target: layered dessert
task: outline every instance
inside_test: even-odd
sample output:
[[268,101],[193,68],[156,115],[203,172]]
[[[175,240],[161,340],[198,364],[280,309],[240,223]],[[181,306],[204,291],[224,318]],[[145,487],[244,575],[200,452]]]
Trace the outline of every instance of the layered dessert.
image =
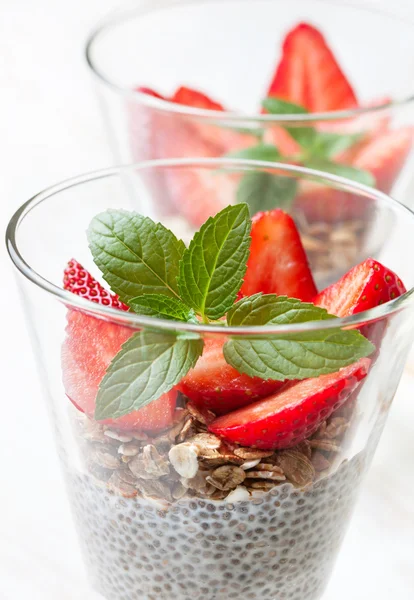
[[[65,466],[68,486],[89,573],[95,588],[108,600],[227,600],[231,598],[317,600],[323,592],[351,513],[361,479],[375,447],[379,431],[374,426],[368,441],[356,452],[349,450],[359,420],[361,399],[379,355],[387,324],[385,318],[353,327],[339,328],[334,318],[350,316],[393,300],[406,291],[398,276],[373,258],[366,259],[325,289],[317,290],[296,222],[280,208],[250,216],[246,203],[236,203],[221,210],[196,232],[188,247],[163,225],[133,212],[111,210],[94,217],[87,235],[94,262],[111,289],[105,288],[73,258],[65,268],[64,289],[97,304],[117,309],[117,314],[97,316],[82,308],[68,307],[66,335],[62,350],[62,374],[78,457]],[[132,315],[143,318],[141,327],[133,326]]]
[[[257,113],[272,115],[277,122],[247,119],[235,106],[225,106],[216,96],[220,91],[195,89],[184,83],[174,91],[161,88],[156,90],[146,87],[145,81],[136,89],[155,98],[161,103],[150,107],[139,99],[132,101],[129,108],[130,142],[133,157],[137,160],[159,158],[232,156],[268,161],[276,161],[301,165],[342,176],[374,187],[386,193],[393,191],[412,148],[413,128],[403,122],[395,123],[392,117],[392,97],[384,97],[361,101],[346,72],[322,32],[309,23],[300,23],[287,33],[278,52],[278,61],[268,83],[263,84],[264,93],[257,89]],[[228,204],[235,192],[244,197],[253,190],[259,198],[257,211],[278,207],[289,210],[295,217],[307,244],[309,259],[316,275],[334,269],[339,273],[347,267],[341,259],[344,252],[353,264],[360,261],[364,227],[372,214],[372,206],[368,201],[308,180],[278,187],[278,201],[274,200],[272,180],[264,175],[236,184],[217,187],[208,174],[195,178],[187,173],[167,173],[164,181],[157,176],[160,215],[170,203],[172,213],[178,211],[197,227]],[[170,104],[212,112],[209,119],[174,112]],[[225,120],[229,112],[240,116],[238,120]],[[192,194],[192,202],[182,201],[190,189]]]

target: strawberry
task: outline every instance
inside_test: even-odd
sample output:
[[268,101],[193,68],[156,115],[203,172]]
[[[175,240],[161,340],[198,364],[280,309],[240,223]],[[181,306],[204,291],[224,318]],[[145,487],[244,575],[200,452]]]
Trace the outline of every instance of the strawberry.
[[293,220],[288,214],[279,209],[258,213],[253,217],[252,224],[250,254],[247,265],[247,269],[240,295],[247,296],[260,292],[267,294],[272,293],[296,298],[310,302],[316,293],[316,287],[308,263],[307,257],[301,241],[299,233]]
[[[361,134],[361,139],[346,150],[333,157],[335,161],[345,164],[351,165],[359,152],[375,138],[381,134],[387,131],[390,124],[390,112],[382,110],[363,113],[355,117],[345,119],[329,121],[323,121],[318,124],[318,130],[325,132],[330,132],[340,134]],[[391,102],[391,97],[383,97],[362,105],[365,108],[373,108],[381,106]]]
[[173,102],[183,105],[206,110],[223,111],[225,110],[223,106],[211,99],[203,93],[194,89],[185,86],[181,86],[176,91],[170,100]]
[[322,112],[355,108],[358,104],[355,94],[321,32],[314,27],[306,23],[301,23],[288,33],[283,44],[282,57],[268,91],[268,96],[278,97],[304,106],[311,112]]
[[[81,411],[93,419],[96,397],[100,383],[111,361],[134,331],[129,328],[96,318],[77,309],[68,311],[66,331],[67,335],[62,347],[62,367],[64,388],[72,403]],[[101,422],[126,430],[139,429],[147,431],[154,431],[164,429],[172,423],[177,394],[177,390],[172,390],[150,404],[128,415],[112,420],[106,420]],[[64,285],[65,289],[101,305],[111,306],[125,311],[129,308],[119,301],[118,297],[109,293],[75,260],[70,260],[64,274]]]
[[[406,289],[402,282],[396,274],[373,259],[368,259],[354,267],[337,282],[328,287],[317,295],[313,301],[316,305],[326,309],[331,314],[341,317],[346,317],[370,309],[387,302],[405,293]],[[360,327],[361,333],[371,341],[377,349],[371,357],[373,363],[379,354],[382,342],[388,323],[387,319],[383,318]]]
[[215,339],[206,339],[203,354],[195,366],[183,379],[179,385],[180,391],[191,400],[196,406],[209,409],[217,415],[221,415],[251,403],[258,399],[273,393],[284,384],[279,381],[264,381],[258,378],[253,378],[240,373],[225,361],[223,354],[223,341]]
[[367,374],[370,363],[370,359],[361,359],[356,363],[342,369],[336,373],[324,375],[287,386],[276,394],[216,419],[209,425],[209,431],[225,440],[245,446],[263,449],[279,449],[293,447],[310,436],[317,430],[322,421],[326,419],[348,399],[358,384]]
[[354,267],[338,281],[325,289],[313,299],[313,303],[327,310],[330,314],[339,317],[347,317],[382,304],[400,296],[407,291],[399,277],[392,271],[371,257]]
[[353,166],[370,171],[375,178],[377,188],[386,193],[390,192],[398,176],[404,165],[412,146],[414,132],[412,127],[405,127],[394,130],[384,132],[373,139],[369,144],[362,148],[353,161]]
[[326,309],[329,313],[341,317],[346,317],[367,310],[396,298],[405,293],[406,289],[397,275],[392,271],[373,259],[370,258],[354,267],[337,282],[328,287],[317,295],[313,300],[314,304]]
[[64,289],[91,301],[102,305],[120,309],[126,311],[130,308],[120,301],[118,296],[110,293],[105,290],[101,284],[97,281],[83,268],[81,264],[72,258],[69,262],[64,272]]

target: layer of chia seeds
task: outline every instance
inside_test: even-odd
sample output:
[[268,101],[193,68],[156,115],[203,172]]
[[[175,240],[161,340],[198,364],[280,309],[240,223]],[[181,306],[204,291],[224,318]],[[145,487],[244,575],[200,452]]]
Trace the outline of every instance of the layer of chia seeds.
[[151,436],[143,433],[123,432],[99,424],[74,410],[74,424],[85,472],[67,469],[69,490],[89,572],[95,588],[108,600],[228,600],[241,596],[247,600],[315,600],[320,597],[327,580],[351,512],[365,464],[366,454],[359,454],[350,461],[342,460],[341,446],[355,411],[354,398],[335,412],[311,438],[291,449],[272,452],[227,445],[206,430],[212,415],[189,404],[176,410],[175,418],[169,430]]
[[335,473],[300,491],[290,483],[281,484],[266,492],[257,492],[248,500],[232,502],[197,498],[184,498],[169,506],[139,497],[123,498],[96,482],[91,476],[71,472],[67,474],[74,513],[83,546],[88,571],[95,589],[108,600],[226,600],[242,597],[247,600],[317,600],[324,590],[351,513],[364,468],[364,455],[360,454],[350,461],[342,464]]

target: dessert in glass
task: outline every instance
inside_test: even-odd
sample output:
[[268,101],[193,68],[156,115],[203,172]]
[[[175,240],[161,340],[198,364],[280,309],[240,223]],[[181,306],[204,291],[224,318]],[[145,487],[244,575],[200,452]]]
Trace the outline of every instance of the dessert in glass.
[[[91,584],[106,600],[272,599],[316,600],[322,597],[351,515],[360,484],[370,464],[400,378],[411,341],[413,320],[413,272],[408,258],[414,250],[414,214],[374,188],[297,166],[227,159],[175,159],[145,163],[87,174],[47,189],[22,206],[13,217],[7,231],[8,248],[19,277],[74,516]],[[357,207],[371,216],[363,222],[357,250],[349,253],[350,240],[341,248],[342,273],[332,255],[339,251],[328,244],[321,229],[312,241],[301,235],[294,218],[296,201],[291,192],[307,184],[332,192],[320,195],[327,209],[347,210]],[[187,214],[192,200],[206,202],[213,193],[226,195],[225,207],[197,227]],[[277,191],[270,206],[252,194],[240,198],[239,188],[263,176]],[[183,195],[173,214],[166,215],[159,194],[158,179]],[[327,258],[325,270],[312,270],[306,253],[316,243]],[[182,182],[194,182],[185,191]]]
[[[410,200],[414,106],[410,75],[414,58],[414,44],[411,23],[385,11],[377,11],[363,2],[353,6],[326,0],[233,0],[193,2],[164,0],[156,3],[139,1],[103,20],[92,33],[87,44],[87,60],[97,86],[105,120],[117,161],[125,162],[178,157],[215,157],[238,153],[245,158],[288,162],[338,174],[372,186],[409,204]],[[343,214],[320,215],[322,205],[315,201],[322,191],[313,185],[303,187],[297,208],[306,227],[325,220],[331,224],[345,219]],[[197,226],[217,210],[217,205],[201,206]],[[158,186],[167,211],[168,182],[159,181]]]

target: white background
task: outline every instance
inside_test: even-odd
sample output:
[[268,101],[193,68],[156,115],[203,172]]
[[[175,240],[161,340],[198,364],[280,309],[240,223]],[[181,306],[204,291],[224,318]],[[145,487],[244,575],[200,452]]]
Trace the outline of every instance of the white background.
[[[82,47],[88,31],[96,20],[119,3],[113,0],[0,0],[0,224],[3,231],[7,219],[18,205],[44,187],[78,173],[110,165],[111,159],[92,88],[84,62]],[[0,308],[1,312],[0,343],[1,402],[0,423],[0,600],[93,600],[93,595],[88,589],[65,495],[18,297],[3,246],[0,250]],[[404,376],[373,466],[366,482],[326,600],[412,599],[414,591],[414,361]],[[413,0],[398,0],[393,7],[414,15]]]

